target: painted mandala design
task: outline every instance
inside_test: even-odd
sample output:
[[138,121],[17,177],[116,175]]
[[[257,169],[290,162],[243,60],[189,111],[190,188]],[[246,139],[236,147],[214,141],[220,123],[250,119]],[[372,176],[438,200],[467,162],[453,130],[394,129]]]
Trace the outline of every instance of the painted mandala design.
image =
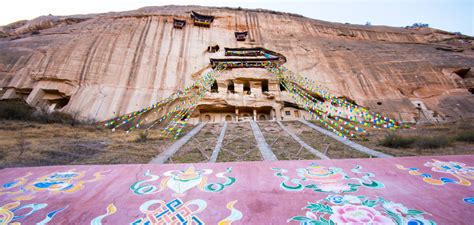
[[370,179],[376,176],[372,173],[366,173],[359,171],[362,167],[358,165],[353,168],[351,172],[358,175],[363,174],[362,178],[347,175],[341,168],[335,167],[326,167],[315,164],[312,164],[305,168],[298,168],[296,171],[298,178],[292,179],[284,174],[288,173],[288,170],[281,168],[271,168],[276,171],[275,176],[280,177],[284,179],[279,186],[286,191],[301,191],[305,189],[309,189],[318,192],[336,194],[353,192],[357,191],[360,187],[375,188],[375,189],[384,188],[384,183]]
[[288,220],[288,222],[295,221],[300,223],[300,225],[312,225],[359,224],[383,225],[394,224],[422,225],[424,224],[433,225],[437,224],[433,221],[423,217],[430,214],[422,211],[414,209],[410,209],[399,203],[392,202],[380,197],[374,199],[370,199],[366,196],[344,195],[330,195],[326,198],[314,203],[308,202],[308,205],[303,209],[307,210],[305,216],[295,216]]

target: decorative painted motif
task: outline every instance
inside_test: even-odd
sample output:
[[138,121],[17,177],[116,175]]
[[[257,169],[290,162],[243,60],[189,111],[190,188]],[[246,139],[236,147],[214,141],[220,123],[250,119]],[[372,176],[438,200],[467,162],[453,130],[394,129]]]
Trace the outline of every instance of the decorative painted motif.
[[[283,174],[288,172],[288,170],[280,168],[272,168],[276,171],[275,175],[284,179],[280,186],[282,189],[289,191],[301,191],[305,189],[310,189],[316,192],[331,193],[335,194],[353,192],[357,191],[360,187],[377,188],[382,188],[385,186],[381,182],[369,179],[375,176],[373,173],[366,173],[362,178],[350,177],[340,168],[336,167],[329,167],[329,168],[315,164],[311,164],[309,167],[296,169],[298,179],[291,179]],[[361,166],[358,165],[351,170],[354,174],[365,174],[360,172]]]
[[167,188],[171,190],[177,195],[184,195],[187,191],[197,187],[198,188],[203,191],[210,192],[219,192],[230,186],[236,182],[235,177],[226,176],[224,175],[232,172],[232,168],[229,167],[225,172],[217,173],[215,177],[225,179],[224,183],[207,183],[208,179],[206,175],[212,174],[213,170],[208,169],[197,170],[192,166],[184,171],[178,170],[174,170],[168,171],[163,174],[166,177],[161,180],[159,187],[149,184],[143,184],[145,183],[159,180],[160,176],[152,174],[148,169],[144,174],[145,177],[149,177],[149,179],[137,181],[130,186],[130,188],[134,193],[138,195],[159,193]]
[[235,221],[240,220],[243,216],[242,212],[234,208],[235,203],[236,205],[237,200],[235,200],[228,203],[227,203],[226,207],[230,210],[231,210],[231,214],[223,220],[222,220],[217,224],[220,225],[230,225]]
[[179,199],[175,199],[167,203],[161,200],[150,200],[144,203],[140,207],[140,211],[145,214],[145,217],[138,219],[131,223],[133,225],[163,224],[174,224],[176,225],[181,224],[186,225],[188,224],[203,225],[204,223],[197,215],[205,209],[207,205],[206,201],[199,199],[189,201],[185,203]]
[[106,213],[95,218],[91,221],[91,225],[102,225],[102,220],[106,217],[114,214],[118,211],[117,210],[116,206],[112,203],[107,206]]
[[[131,225],[141,225],[162,224],[185,225],[201,225],[205,224],[198,216],[198,214],[204,211],[207,206],[207,201],[200,199],[191,200],[187,202],[184,202],[178,198],[167,203],[161,200],[150,200],[144,203],[140,207],[140,211],[146,215],[132,222]],[[218,223],[220,225],[230,225],[234,222],[240,220],[243,216],[242,212],[234,208],[234,206],[238,200],[234,200],[227,203],[226,207],[231,211],[230,215]]]
[[449,174],[458,180],[445,177],[441,177],[440,179],[436,179],[432,178],[432,175],[425,173],[420,173],[418,168],[406,168],[401,165],[396,165],[398,169],[404,170],[408,170],[409,174],[423,177],[423,181],[429,184],[434,185],[444,185],[450,183],[456,184],[464,186],[470,186],[471,184],[470,180],[474,180],[474,167],[467,167],[464,163],[456,162],[446,162],[433,159],[433,162],[427,162],[423,165],[431,168],[432,171],[440,173]]
[[[0,225],[8,225],[6,224],[15,225],[20,225],[21,223],[16,221],[29,217],[34,214],[38,211],[49,206],[45,203],[33,203],[25,205],[20,205],[22,204],[18,201],[6,204],[0,207]],[[48,213],[44,219],[36,224],[39,225],[44,225],[51,221],[57,213],[63,211],[68,206],[61,208]]]
[[13,191],[15,189],[20,186],[24,185],[27,181],[26,177],[27,178],[33,174],[29,172],[26,175],[15,179],[14,180],[3,184],[0,188],[0,196],[7,194],[8,195],[13,195],[18,194],[22,192],[21,190]]
[[468,198],[464,198],[463,201],[468,204],[473,205],[474,205],[474,197],[466,197]]
[[5,195],[11,196],[13,201],[21,201],[34,199],[36,193],[44,191],[48,191],[54,193],[73,193],[83,189],[86,183],[94,182],[102,179],[104,175],[103,174],[109,171],[103,171],[94,173],[94,178],[88,180],[82,179],[85,175],[86,171],[76,172],[74,169],[66,172],[55,172],[38,178],[34,181],[29,183],[27,178],[33,174],[29,172],[24,176],[15,179],[2,185],[0,191],[0,196]]
[[39,178],[34,182],[30,183],[26,188],[37,192],[45,191],[49,191],[55,193],[73,193],[80,190],[84,188],[84,184],[97,181],[103,178],[104,171],[94,173],[94,178],[87,180],[81,180],[85,175],[85,171],[77,172],[73,170],[65,172],[56,172]]
[[295,216],[287,221],[296,221],[303,225],[324,225],[347,224],[359,224],[384,225],[395,224],[422,225],[426,224],[431,225],[436,225],[434,221],[424,218],[428,213],[415,209],[410,209],[399,203],[392,202],[380,197],[372,199],[365,196],[343,195],[329,195],[329,196],[314,203],[308,202],[308,205],[303,209],[307,210],[305,216]]
[[60,208],[51,212],[48,213],[44,219],[36,224],[37,225],[45,225],[53,219],[56,214],[66,209],[69,206],[65,206],[67,207]]

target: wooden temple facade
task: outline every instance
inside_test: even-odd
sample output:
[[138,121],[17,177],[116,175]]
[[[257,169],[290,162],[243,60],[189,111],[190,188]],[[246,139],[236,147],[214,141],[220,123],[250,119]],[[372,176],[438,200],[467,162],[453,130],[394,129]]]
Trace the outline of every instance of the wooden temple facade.
[[234,34],[237,41],[245,41],[248,34],[248,31],[243,31],[245,32],[235,32]]
[[215,17],[210,15],[206,15],[200,14],[196,12],[192,11],[191,16],[192,20],[193,18],[194,24],[195,26],[208,27],[210,27],[211,23],[213,22]]
[[219,64],[224,63],[226,68],[230,69],[235,68],[264,68],[268,65],[280,65],[286,62],[286,57],[276,52],[263,48],[257,47],[259,48],[225,48],[225,54],[226,58],[210,58],[210,63],[213,69]]
[[177,29],[183,29],[183,28],[186,24],[186,20],[182,20],[174,18],[173,21],[173,27]]

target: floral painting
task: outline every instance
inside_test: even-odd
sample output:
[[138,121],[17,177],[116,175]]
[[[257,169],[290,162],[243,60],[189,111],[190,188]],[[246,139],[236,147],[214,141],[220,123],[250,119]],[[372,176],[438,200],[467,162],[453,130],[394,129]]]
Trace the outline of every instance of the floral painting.
[[363,177],[355,176],[350,176],[343,171],[343,169],[336,167],[326,167],[316,164],[312,164],[305,168],[300,168],[296,169],[298,178],[294,179],[290,179],[290,177],[284,174],[288,173],[288,170],[281,168],[272,168],[276,171],[275,176],[280,177],[284,179],[280,185],[281,188],[288,191],[301,191],[305,189],[309,189],[318,192],[337,194],[357,191],[360,187],[377,188],[383,188],[384,186],[382,182],[370,179],[376,176],[372,173],[364,173],[359,170],[363,167],[357,165],[350,171],[355,174],[363,174]]
[[303,216],[295,216],[289,219],[288,222],[297,222],[301,225],[325,225],[346,224],[350,225],[361,224],[381,225],[396,224],[423,225],[436,225],[435,221],[424,218],[432,215],[416,209],[411,209],[399,203],[392,202],[381,197],[377,197],[373,199],[365,196],[345,195],[329,195],[324,199],[314,202],[308,202],[307,206],[303,208],[307,213]]

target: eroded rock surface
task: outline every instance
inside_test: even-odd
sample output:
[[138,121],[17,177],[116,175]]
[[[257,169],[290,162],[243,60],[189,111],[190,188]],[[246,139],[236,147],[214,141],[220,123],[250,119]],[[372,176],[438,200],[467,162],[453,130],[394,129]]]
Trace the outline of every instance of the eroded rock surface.
[[[207,71],[209,67],[209,58],[219,54],[207,52],[208,46],[233,47],[263,47],[283,54],[287,60],[285,66],[295,72],[319,82],[335,94],[355,100],[359,104],[378,112],[408,121],[440,121],[474,116],[474,50],[473,38],[428,28],[410,29],[381,26],[367,26],[333,23],[310,19],[296,15],[259,10],[244,10],[190,6],[167,6],[163,7],[148,7],[126,12],[62,17],[46,16],[29,21],[21,21],[0,28],[0,95],[4,98],[24,98],[30,105],[47,107],[70,113],[78,113],[84,118],[104,120],[145,107],[192,83],[193,77]],[[194,26],[190,14],[192,10],[215,17],[210,28]],[[181,29],[173,29],[173,18],[185,19],[188,23]],[[249,31],[245,41],[236,41],[234,31]]]

